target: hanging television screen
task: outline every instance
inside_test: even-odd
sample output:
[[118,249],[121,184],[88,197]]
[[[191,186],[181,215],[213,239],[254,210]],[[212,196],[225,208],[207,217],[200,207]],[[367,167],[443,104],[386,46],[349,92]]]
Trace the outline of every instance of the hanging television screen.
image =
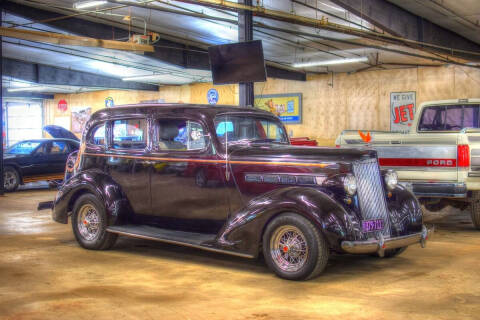
[[244,82],[259,82],[266,81],[266,73],[262,43],[261,39],[253,41],[242,42],[231,44],[213,46],[208,49],[213,81],[214,84],[228,84]]

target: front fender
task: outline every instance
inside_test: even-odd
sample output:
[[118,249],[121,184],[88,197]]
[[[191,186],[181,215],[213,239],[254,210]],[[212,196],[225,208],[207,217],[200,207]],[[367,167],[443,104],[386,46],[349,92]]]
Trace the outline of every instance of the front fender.
[[68,223],[68,214],[72,211],[75,200],[83,194],[90,193],[94,195],[104,204],[106,211],[109,225],[113,225],[124,221],[132,210],[121,188],[110,176],[99,170],[87,170],[79,173],[68,180],[60,187],[55,199],[52,215],[53,220],[62,223]]
[[229,217],[217,238],[217,243],[222,247],[256,256],[262,239],[263,232],[269,221],[279,214],[286,212],[294,212],[307,218],[321,231],[332,249],[340,249],[340,241],[346,238],[348,234],[352,234],[354,215],[349,213],[336,201],[325,192],[321,190],[307,187],[286,187],[288,188],[277,189],[251,200],[246,206]]
[[392,192],[392,197],[388,200],[387,204],[390,215],[392,230],[392,236],[401,236],[420,232],[422,231],[423,217],[423,212],[420,204],[414,194],[406,188],[400,185],[398,185]]

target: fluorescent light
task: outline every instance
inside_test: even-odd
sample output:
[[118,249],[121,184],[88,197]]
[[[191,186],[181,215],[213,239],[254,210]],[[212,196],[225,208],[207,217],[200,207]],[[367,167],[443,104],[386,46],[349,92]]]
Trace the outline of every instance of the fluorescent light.
[[122,78],[123,81],[147,81],[152,80],[150,81],[158,80],[164,77],[166,75],[164,74],[152,74],[154,75],[136,76]]
[[358,58],[350,58],[333,60],[317,61],[308,62],[294,63],[292,66],[296,68],[300,68],[318,66],[336,65],[341,64],[345,64],[363,62],[368,62],[368,58],[366,57],[360,57]]
[[109,2],[107,1],[99,0],[95,0],[93,1],[83,1],[74,3],[73,7],[76,9],[83,9],[100,6],[105,4]]

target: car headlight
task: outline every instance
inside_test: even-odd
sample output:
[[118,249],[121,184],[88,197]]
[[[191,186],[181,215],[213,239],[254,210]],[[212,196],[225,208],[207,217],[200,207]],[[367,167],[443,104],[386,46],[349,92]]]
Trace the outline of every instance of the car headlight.
[[385,183],[387,187],[388,190],[394,190],[398,183],[398,176],[396,172],[392,170],[388,170],[385,175],[384,177]]
[[357,189],[357,187],[356,180],[354,176],[350,174],[347,174],[343,179],[343,184],[345,192],[349,195],[352,196],[356,193]]

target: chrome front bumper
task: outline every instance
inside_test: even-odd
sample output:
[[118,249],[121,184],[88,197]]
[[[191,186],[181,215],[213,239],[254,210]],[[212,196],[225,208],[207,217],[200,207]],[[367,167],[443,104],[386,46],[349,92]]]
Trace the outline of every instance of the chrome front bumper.
[[353,254],[362,254],[377,253],[381,256],[383,256],[385,250],[400,248],[419,243],[423,247],[425,247],[428,237],[434,233],[434,228],[428,229],[424,226],[422,228],[422,232],[409,235],[392,238],[384,238],[380,233],[377,239],[362,241],[342,241],[341,247],[345,252]]

